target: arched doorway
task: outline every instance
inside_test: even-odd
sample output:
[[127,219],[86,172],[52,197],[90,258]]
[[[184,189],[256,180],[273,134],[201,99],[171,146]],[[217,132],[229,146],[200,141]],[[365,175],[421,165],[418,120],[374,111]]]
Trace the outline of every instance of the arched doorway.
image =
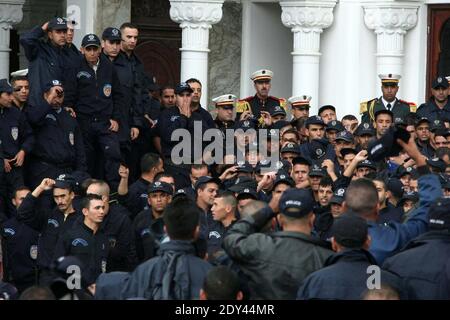
[[167,84],[176,85],[180,80],[180,76],[181,54],[179,50],[181,46],[181,30],[178,24],[174,23],[170,18],[169,12],[170,8],[170,2],[166,0],[139,0],[132,1],[131,16],[131,21],[138,26],[140,32],[138,45],[136,49],[136,53],[143,63],[146,71],[154,76],[157,84],[162,86]]

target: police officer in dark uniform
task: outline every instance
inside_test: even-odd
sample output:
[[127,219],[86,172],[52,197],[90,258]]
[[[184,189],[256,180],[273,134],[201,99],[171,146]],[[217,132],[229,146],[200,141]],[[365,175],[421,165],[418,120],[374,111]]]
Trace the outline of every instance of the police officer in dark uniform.
[[237,97],[231,94],[227,94],[211,99],[215,104],[217,112],[217,116],[215,120],[216,127],[225,133],[226,129],[233,128],[235,122],[232,120],[233,112]]
[[138,137],[142,128],[143,123],[143,113],[141,100],[142,96],[143,76],[143,70],[141,62],[135,55],[132,50],[128,53],[120,49],[122,37],[121,31],[116,28],[109,27],[103,31],[102,38],[103,55],[109,58],[115,67],[121,84],[125,102],[120,110],[121,116],[119,124],[119,139],[121,151],[124,159],[131,171],[132,180],[134,181],[137,164],[136,160],[132,163],[131,155],[132,141],[135,141]]
[[26,110],[28,105],[29,91],[28,69],[21,70],[15,71],[11,73],[11,84],[13,88],[13,105],[17,107],[19,110],[24,111]]
[[[37,248],[39,233],[18,220],[16,212],[7,220],[0,223],[0,232],[2,249],[3,267],[3,279],[8,282],[12,283],[21,292],[27,288],[37,283],[37,268],[36,264],[37,254]],[[24,198],[31,191],[26,187],[20,187],[14,191],[14,195],[12,202],[16,209],[20,206]]]
[[[28,123],[24,114],[18,109],[12,106],[12,88],[6,79],[0,79],[0,139],[3,151],[4,178],[0,182],[0,191],[3,190],[0,196],[5,204],[9,204],[8,200],[12,198],[12,191],[19,187],[24,185],[23,168],[24,161],[33,148],[34,140],[32,130]],[[8,210],[10,212],[14,209],[9,205]]]
[[164,210],[171,201],[173,193],[173,189],[171,185],[164,182],[156,181],[151,184],[148,189],[148,203],[149,207],[139,213],[133,222],[133,228],[138,258],[140,263],[141,263],[155,256],[161,243],[166,237],[163,226],[164,226],[163,217]]
[[270,110],[276,106],[286,107],[286,99],[269,96],[269,92],[271,88],[271,81],[273,76],[273,72],[266,69],[256,71],[252,74],[251,79],[253,81],[256,92],[255,96],[249,97],[238,101],[236,107],[236,121],[241,120],[247,120],[250,116],[259,121],[260,127],[265,122],[261,116],[261,111],[270,112]]
[[66,43],[62,51],[64,62],[64,66],[63,64],[65,74],[70,74],[74,71],[72,69],[76,68],[80,65],[80,61],[83,57],[79,50],[73,42],[75,31],[75,27],[77,22],[73,20],[66,20],[67,24]]
[[137,263],[136,251],[133,241],[132,225],[129,218],[130,214],[126,209],[115,201],[111,201],[110,196],[110,189],[107,183],[101,180],[95,180],[87,187],[86,194],[94,194],[102,197],[104,204],[104,217],[101,228],[107,238],[108,252],[106,272],[119,271],[131,271],[136,267]]
[[[87,34],[82,41],[82,51],[84,58],[75,73],[71,76],[71,80],[65,83],[66,89],[65,105],[74,109],[83,137],[87,162],[88,172],[93,177],[100,177],[103,168],[105,178],[113,190],[117,189],[119,181],[118,169],[122,160],[117,133],[121,116],[120,111],[124,102],[119,79],[115,67],[106,57],[100,55],[100,39],[94,34]],[[100,158],[99,153],[104,157],[104,161]]]
[[411,102],[407,102],[396,97],[399,88],[398,84],[401,77],[400,75],[390,74],[380,74],[379,76],[382,84],[381,88],[383,95],[379,98],[377,98],[360,103],[360,113],[362,114],[362,118],[361,122],[365,122],[372,123],[375,119],[375,112],[382,110],[387,110],[392,112],[394,116],[394,119],[400,118],[404,121],[407,115],[411,112],[416,112],[416,105]]
[[[165,109],[159,117],[156,129],[161,140],[161,148],[164,164],[164,171],[174,176],[177,190],[191,185],[189,176],[190,170],[190,164],[194,157],[193,150],[194,152],[193,144],[195,143],[194,134],[194,123],[192,115],[191,106],[192,95],[193,89],[186,83],[181,83],[175,88],[176,100],[176,106]],[[188,130],[191,136],[191,147],[188,154],[184,153],[180,154],[188,163],[177,165],[172,162],[171,156],[172,150],[179,142],[171,139],[172,133],[178,129],[183,129]]]
[[[29,62],[29,71],[28,76],[30,83],[30,90],[29,103],[36,106],[42,102],[42,98],[43,86],[51,80],[56,79],[65,80],[64,75],[64,64],[65,60],[63,52],[66,44],[67,23],[65,19],[59,17],[55,17],[42,26],[37,26],[30,31],[22,35],[20,39],[20,43],[24,49],[25,55]],[[48,41],[41,40],[46,34],[48,38]]]
[[84,217],[76,220],[71,229],[67,230],[58,240],[54,254],[54,260],[64,256],[73,256],[79,259],[82,265],[82,285],[86,287],[94,283],[99,275],[106,272],[108,251],[108,241],[106,236],[100,227],[105,217],[105,207],[101,196],[88,194],[83,201],[82,210]]
[[[81,217],[81,212],[75,210],[73,206],[74,192],[73,194],[74,179],[69,175],[61,175],[55,180],[45,178],[35,190],[27,195],[17,210],[17,216],[19,221],[24,223],[41,234],[38,245],[38,252],[37,263],[40,274],[39,279],[40,285],[46,285],[50,280],[48,276],[48,270],[53,260],[55,250],[55,246],[60,237],[66,233],[72,226],[77,219]],[[38,203],[42,194],[53,188],[53,196],[57,206],[53,209],[49,208],[38,208]]]
[[44,87],[44,97],[45,103],[38,106],[30,106],[27,111],[27,117],[34,130],[36,143],[30,160],[28,176],[30,181],[29,185],[34,189],[46,177],[53,179],[64,173],[70,173],[74,171],[79,171],[83,172],[87,171],[84,146],[80,129],[76,120],[62,107],[64,100],[64,89],[60,80],[53,80]]
[[450,121],[450,110],[449,87],[449,83],[446,78],[442,76],[438,76],[437,78],[433,80],[432,87],[432,96],[429,101],[420,105],[417,111],[418,117],[425,117],[429,119],[432,124],[435,120],[446,121]]

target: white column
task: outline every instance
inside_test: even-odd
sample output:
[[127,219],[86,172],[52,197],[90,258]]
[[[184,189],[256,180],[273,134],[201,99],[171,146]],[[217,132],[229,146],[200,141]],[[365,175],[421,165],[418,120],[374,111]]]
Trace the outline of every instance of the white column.
[[10,48],[10,31],[13,25],[21,22],[23,15],[22,7],[25,1],[26,0],[0,0],[0,79],[6,78],[9,79],[9,57],[11,49]]
[[[385,1],[379,2],[368,2],[363,4],[364,12],[364,18],[366,26],[370,29],[374,30],[377,36],[377,74],[390,74],[388,73],[403,75],[404,43],[404,37],[408,31],[416,25],[417,21],[417,13],[420,3],[415,2]],[[377,93],[379,90],[379,85],[377,85]],[[379,84],[379,80],[375,83]]]
[[313,97],[311,102],[313,109],[317,109],[319,97],[319,80],[320,50],[320,35],[324,29],[329,27],[333,22],[333,9],[337,0],[321,1],[308,1],[302,0],[298,1],[281,1],[282,13],[281,18],[284,25],[292,29],[293,35],[293,69],[292,96],[305,94]]
[[179,24],[182,29],[181,65],[181,71],[180,80],[184,81],[192,77],[196,78],[202,82],[202,94],[201,105],[207,109],[208,74],[209,30],[214,24],[220,21],[222,17],[222,7],[224,0],[170,0],[171,4],[170,13],[171,19]]

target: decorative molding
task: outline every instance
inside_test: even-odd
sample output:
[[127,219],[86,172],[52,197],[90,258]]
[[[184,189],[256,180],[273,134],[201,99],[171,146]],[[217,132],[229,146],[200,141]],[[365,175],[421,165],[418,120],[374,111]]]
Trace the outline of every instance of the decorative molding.
[[170,0],[171,5],[170,12],[170,16],[172,20],[178,23],[188,25],[192,24],[199,25],[211,25],[217,23],[221,20],[222,16],[222,10],[223,0]]
[[417,12],[419,5],[417,4],[411,5],[395,3],[397,4],[390,3],[389,5],[383,4],[379,6],[371,5],[364,5],[364,19],[366,26],[370,29],[374,30],[376,34],[385,33],[392,34],[396,33],[401,34],[406,34],[406,32],[414,27],[417,23]]
[[334,20],[333,11],[336,1],[282,1],[280,4],[282,8],[282,12],[281,19],[283,24],[287,27],[291,29],[294,35],[293,55],[320,55],[320,35],[324,29],[330,27]]
[[0,25],[3,30],[8,30],[12,28],[12,25],[17,24],[21,22],[23,18],[23,13],[22,9],[25,2],[25,0],[0,0]]
[[222,18],[222,10],[223,0],[170,0],[171,5],[170,10],[170,16],[172,20],[180,24],[182,31],[182,46],[181,51],[186,51],[209,52],[208,46],[209,44],[209,30],[213,24],[218,23]]

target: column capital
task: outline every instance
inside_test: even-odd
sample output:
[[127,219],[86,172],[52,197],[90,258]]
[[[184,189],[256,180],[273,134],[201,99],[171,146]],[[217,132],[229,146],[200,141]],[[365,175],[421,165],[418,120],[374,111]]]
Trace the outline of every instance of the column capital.
[[171,5],[170,12],[170,16],[172,20],[182,25],[185,24],[191,24],[203,26],[210,28],[211,25],[219,22],[222,17],[222,7],[224,0],[170,0]]
[[312,31],[321,33],[324,29],[329,27],[333,22],[333,9],[336,4],[336,0],[320,1],[311,1],[313,0],[306,1],[302,0],[298,1],[280,1],[282,9],[281,21],[287,27],[291,28],[294,32],[300,29],[305,32]]
[[380,1],[378,2],[367,2],[363,3],[364,13],[364,19],[366,26],[370,29],[374,30],[376,34],[384,33],[391,34],[395,33],[400,34],[406,34],[406,32],[414,27],[417,23],[418,18],[417,13],[420,3],[411,1],[403,2],[395,1]]
[[26,0],[0,0],[0,23],[4,29],[13,27],[11,26],[19,23],[22,21],[23,15],[22,7]]

